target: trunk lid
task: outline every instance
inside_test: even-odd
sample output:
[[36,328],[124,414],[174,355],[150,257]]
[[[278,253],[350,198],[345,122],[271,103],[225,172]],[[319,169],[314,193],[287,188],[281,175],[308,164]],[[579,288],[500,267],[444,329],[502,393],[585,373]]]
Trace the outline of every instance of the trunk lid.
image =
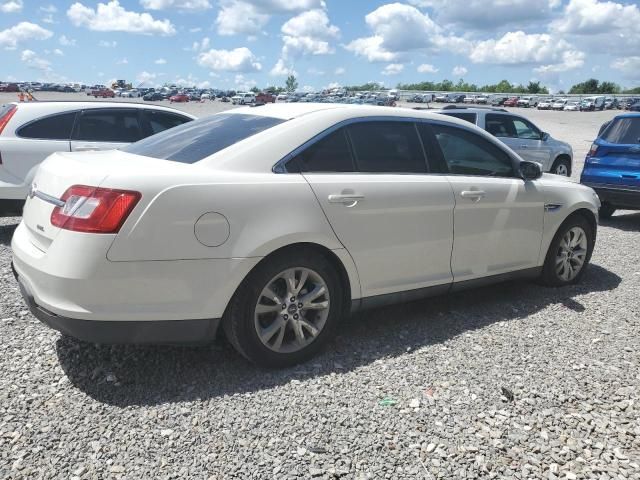
[[614,144],[599,140],[597,152],[594,157],[586,159],[586,165],[590,176],[600,183],[628,186],[640,186],[640,144]]

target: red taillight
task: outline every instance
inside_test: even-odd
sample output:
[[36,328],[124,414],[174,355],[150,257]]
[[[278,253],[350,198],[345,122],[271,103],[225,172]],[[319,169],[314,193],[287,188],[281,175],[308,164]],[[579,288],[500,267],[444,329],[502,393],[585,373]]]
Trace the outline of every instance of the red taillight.
[[76,185],[69,188],[60,199],[66,203],[63,207],[55,207],[51,215],[51,224],[60,228],[79,232],[108,234],[118,232],[141,197],[140,192],[107,189],[80,185]]
[[593,143],[587,155],[587,157],[592,157],[596,155],[598,149],[598,145],[595,143]]
[[0,117],[0,133],[1,133],[17,110],[17,106],[15,105],[10,106],[4,115]]

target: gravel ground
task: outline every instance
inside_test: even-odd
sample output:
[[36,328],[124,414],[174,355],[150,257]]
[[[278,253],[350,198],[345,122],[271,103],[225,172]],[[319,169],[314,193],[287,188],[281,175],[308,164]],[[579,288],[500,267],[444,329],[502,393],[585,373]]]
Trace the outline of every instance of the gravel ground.
[[[0,478],[158,478],[229,479],[331,478],[452,479],[475,478],[613,479],[640,478],[640,251],[638,247],[640,213],[620,212],[601,226],[592,264],[581,285],[560,289],[547,289],[531,283],[511,283],[420,302],[374,310],[345,321],[338,337],[319,357],[297,368],[272,372],[249,365],[223,341],[199,348],[96,346],[65,338],[38,323],[26,310],[10,271],[10,238],[19,218],[0,220]],[[530,117],[554,136],[563,131],[570,132],[575,151],[588,145],[604,113],[578,115],[532,111]]]

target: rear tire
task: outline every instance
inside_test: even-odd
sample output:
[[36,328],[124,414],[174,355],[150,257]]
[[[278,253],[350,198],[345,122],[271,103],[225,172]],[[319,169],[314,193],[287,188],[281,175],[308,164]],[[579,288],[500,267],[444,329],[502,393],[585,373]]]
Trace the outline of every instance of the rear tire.
[[543,268],[541,279],[544,285],[558,287],[573,284],[579,282],[588,266],[594,246],[595,235],[589,222],[582,215],[572,215],[559,228],[548,250]]
[[604,219],[608,219],[612,217],[616,210],[615,206],[608,202],[604,202],[601,206],[599,210],[599,214],[600,218]]
[[[240,286],[231,301],[223,318],[223,328],[227,338],[239,353],[255,364],[271,368],[288,367],[307,360],[316,354],[334,335],[343,310],[342,286],[339,275],[331,263],[311,249],[284,250],[266,259],[253,270]],[[313,297],[324,288],[325,292]],[[287,280],[293,278],[291,284]]]

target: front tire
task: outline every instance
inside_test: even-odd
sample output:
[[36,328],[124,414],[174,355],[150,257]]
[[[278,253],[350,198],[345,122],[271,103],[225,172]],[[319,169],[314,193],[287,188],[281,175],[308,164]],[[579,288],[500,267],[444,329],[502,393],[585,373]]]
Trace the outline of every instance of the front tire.
[[265,260],[247,277],[234,296],[223,318],[223,327],[227,338],[237,351],[253,363],[272,368],[288,367],[307,360],[317,353],[333,336],[343,311],[342,288],[340,277],[330,262],[312,250],[286,250]]
[[549,286],[559,287],[576,283],[582,278],[590,260],[594,246],[595,234],[591,226],[583,216],[575,215],[567,219],[558,230],[550,246],[546,256],[541,279],[543,283]]
[[571,173],[571,163],[569,159],[562,157],[557,159],[554,163],[551,173],[558,175],[569,177]]

